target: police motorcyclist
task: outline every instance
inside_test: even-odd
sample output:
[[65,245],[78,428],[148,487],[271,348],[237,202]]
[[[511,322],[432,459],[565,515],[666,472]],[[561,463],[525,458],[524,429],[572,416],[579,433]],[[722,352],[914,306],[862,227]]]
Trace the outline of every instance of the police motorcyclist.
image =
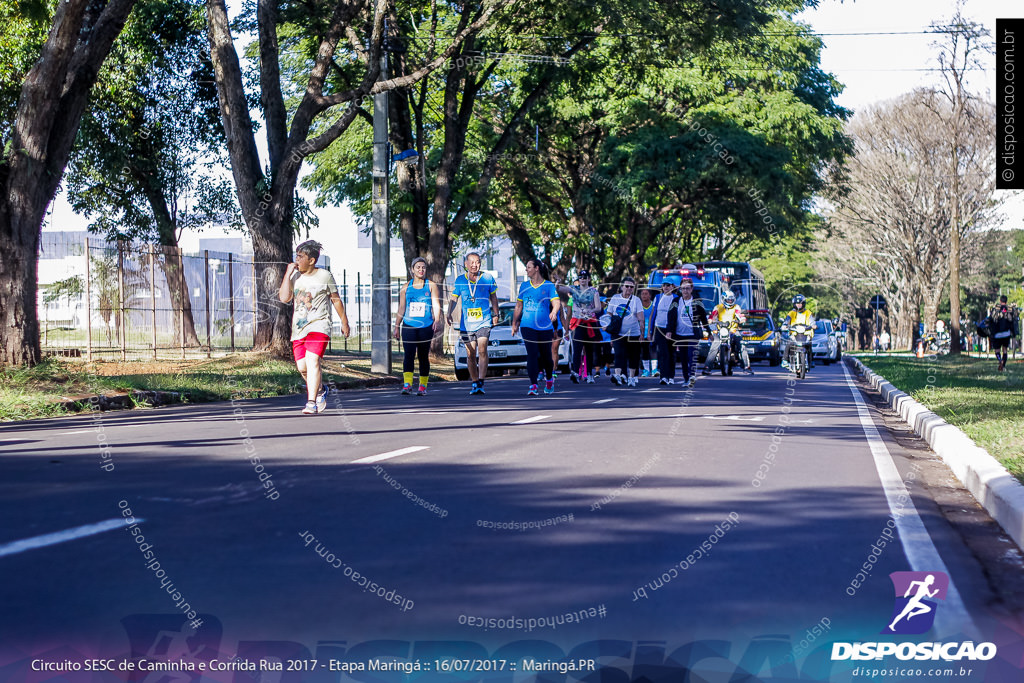
[[[808,340],[804,343],[808,368],[814,367],[811,341],[815,324],[815,319],[813,315],[807,308],[805,295],[799,294],[792,299],[793,309],[787,313],[782,322],[782,331],[788,331],[790,327],[797,325],[805,325],[808,329],[807,333]],[[796,342],[787,337],[782,352],[783,357],[782,366],[789,367],[788,358],[789,344]]]
[[[746,348],[738,340],[740,325],[746,321],[745,313],[736,303],[736,297],[734,292],[729,291],[724,294],[723,303],[716,306],[709,317],[709,322],[717,322],[722,325],[727,325],[730,332],[730,346],[738,344],[742,362],[747,375],[754,375]],[[712,342],[701,375],[710,375],[709,367],[717,358],[722,341],[718,335],[712,335]]]

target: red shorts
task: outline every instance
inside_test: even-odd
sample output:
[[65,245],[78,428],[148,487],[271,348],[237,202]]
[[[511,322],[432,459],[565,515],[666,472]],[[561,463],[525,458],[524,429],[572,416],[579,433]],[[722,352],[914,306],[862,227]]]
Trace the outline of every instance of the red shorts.
[[293,349],[293,354],[296,361],[303,360],[308,352],[313,353],[319,357],[323,357],[330,339],[329,335],[316,332],[310,332],[303,338],[292,341]]

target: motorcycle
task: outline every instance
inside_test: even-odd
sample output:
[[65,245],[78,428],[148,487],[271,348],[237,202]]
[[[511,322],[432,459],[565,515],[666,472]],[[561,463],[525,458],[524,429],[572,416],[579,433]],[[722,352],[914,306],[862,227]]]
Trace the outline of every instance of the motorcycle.
[[730,324],[711,322],[714,327],[712,333],[718,336],[720,344],[717,359],[712,360],[720,366],[722,376],[729,376],[733,375],[733,368],[740,364],[738,349],[739,339],[739,335],[734,334],[730,329]]
[[799,324],[793,324],[792,328],[786,327],[781,328],[789,342],[786,355],[790,371],[799,379],[803,379],[806,375],[808,364],[806,344],[811,343],[813,332],[809,325]]

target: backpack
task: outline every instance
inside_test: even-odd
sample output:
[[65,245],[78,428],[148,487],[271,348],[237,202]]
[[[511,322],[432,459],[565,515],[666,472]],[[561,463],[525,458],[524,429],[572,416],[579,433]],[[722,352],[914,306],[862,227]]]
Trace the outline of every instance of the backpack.
[[621,314],[610,315],[601,317],[607,317],[607,319],[602,327],[610,336],[615,337],[620,335],[625,316],[627,316],[633,296],[630,296],[623,308]]

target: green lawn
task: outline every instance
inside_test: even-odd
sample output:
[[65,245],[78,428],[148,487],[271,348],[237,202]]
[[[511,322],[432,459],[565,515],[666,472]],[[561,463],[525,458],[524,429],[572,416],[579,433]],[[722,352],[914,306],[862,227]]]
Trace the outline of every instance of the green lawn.
[[1024,483],[1024,360],[1010,360],[1004,373],[997,372],[997,362],[992,358],[938,356],[934,358],[877,356],[857,355],[867,366],[960,429],[997,459]]
[[[63,404],[70,399],[81,399],[98,394],[106,395],[136,390],[149,390],[179,392],[185,402],[228,401],[233,395],[251,398],[296,394],[305,389],[292,362],[270,359],[255,353],[241,353],[213,359],[107,362],[87,363],[80,359],[49,358],[34,368],[0,368],[0,422],[58,415],[70,412]],[[379,382],[383,376],[370,373],[370,361],[368,356],[328,356],[325,360],[325,378],[340,388],[352,388],[366,385],[367,381]],[[437,374],[441,378],[447,378],[442,366]]]

